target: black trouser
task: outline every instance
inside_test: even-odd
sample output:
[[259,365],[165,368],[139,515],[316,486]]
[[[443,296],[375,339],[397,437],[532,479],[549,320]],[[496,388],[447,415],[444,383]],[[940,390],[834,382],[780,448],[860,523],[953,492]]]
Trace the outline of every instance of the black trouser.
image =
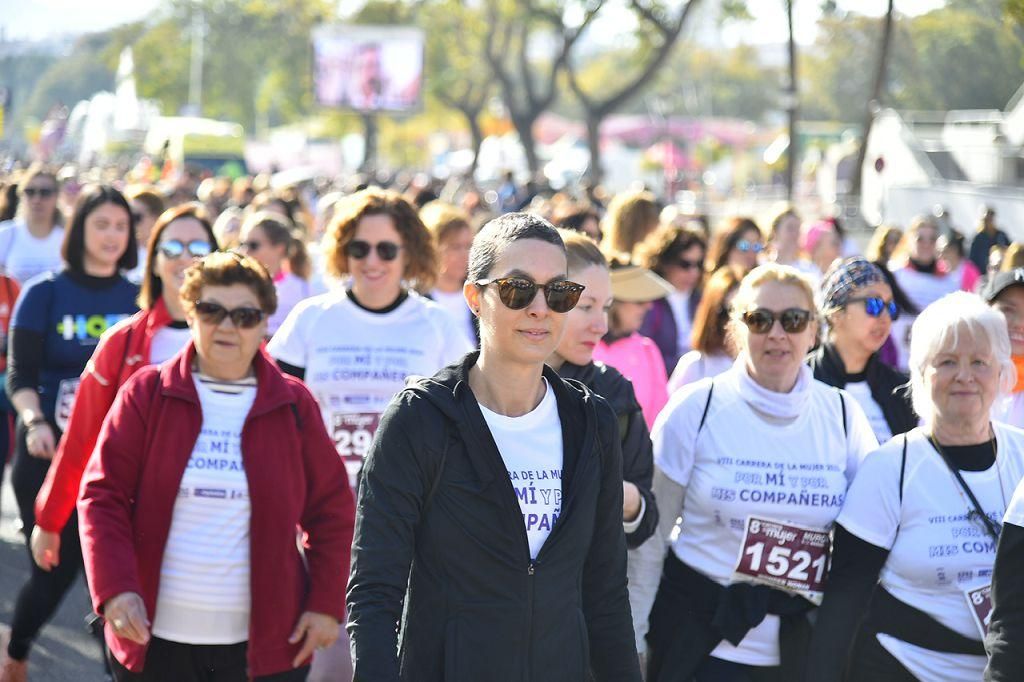
[[701,665],[694,675],[694,682],[781,682],[780,673],[780,668],[776,666],[768,667],[745,665],[712,657],[708,657]]
[[[111,655],[110,664],[116,682],[248,682],[247,663],[247,642],[230,645],[197,645],[178,643],[154,637],[149,642],[143,673],[130,672]],[[309,672],[309,665],[297,669],[253,678],[258,682],[304,682]]]
[[[42,628],[56,612],[64,595],[75,581],[82,566],[82,559],[76,514],[72,515],[62,532],[59,564],[49,571],[42,571],[32,559],[29,541],[35,523],[34,508],[36,496],[44,481],[51,461],[30,456],[25,443],[26,431],[19,419],[16,430],[15,456],[11,475],[12,485],[22,521],[26,544],[29,549],[30,577],[18,594],[13,615],[8,653],[11,658],[23,660],[27,657],[33,642]],[[51,425],[57,437],[61,434]]]

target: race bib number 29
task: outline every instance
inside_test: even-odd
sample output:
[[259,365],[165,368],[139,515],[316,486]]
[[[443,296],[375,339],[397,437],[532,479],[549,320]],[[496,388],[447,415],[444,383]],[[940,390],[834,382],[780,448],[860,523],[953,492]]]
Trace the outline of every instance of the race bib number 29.
[[797,526],[767,519],[748,517],[740,553],[734,573],[734,579],[755,582],[798,594],[817,604],[821,603],[827,574],[831,546],[829,532]]
[[343,460],[350,477],[350,482],[354,482],[356,477],[361,469],[363,460],[367,454],[379,424],[380,417],[379,413],[335,413],[332,418],[332,434],[338,454]]

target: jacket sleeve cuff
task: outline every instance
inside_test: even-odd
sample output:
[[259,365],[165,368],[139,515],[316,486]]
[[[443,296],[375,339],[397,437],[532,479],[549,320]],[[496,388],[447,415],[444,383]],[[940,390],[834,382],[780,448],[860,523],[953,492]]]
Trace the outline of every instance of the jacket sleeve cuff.
[[623,521],[623,527],[624,531],[627,535],[638,530],[644,517],[646,509],[646,501],[642,494],[640,497],[640,509],[635,519],[631,521]]

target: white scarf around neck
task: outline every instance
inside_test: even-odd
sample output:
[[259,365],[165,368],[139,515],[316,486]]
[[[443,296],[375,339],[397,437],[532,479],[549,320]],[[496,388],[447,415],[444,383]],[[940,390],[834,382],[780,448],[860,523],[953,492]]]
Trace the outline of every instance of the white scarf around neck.
[[794,387],[787,393],[779,393],[766,388],[756,382],[750,375],[748,369],[748,358],[746,353],[742,353],[735,359],[734,370],[739,377],[741,397],[757,411],[770,417],[782,420],[792,420],[804,412],[811,394],[810,387],[813,380],[811,369],[805,364],[801,364]]

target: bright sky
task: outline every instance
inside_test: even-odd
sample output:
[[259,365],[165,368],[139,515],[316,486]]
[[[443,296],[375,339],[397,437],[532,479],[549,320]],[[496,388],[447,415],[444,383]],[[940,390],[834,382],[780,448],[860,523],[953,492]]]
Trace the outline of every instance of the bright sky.
[[[17,40],[46,38],[54,35],[102,30],[119,24],[144,18],[155,11],[161,4],[161,0],[41,0],[0,0],[0,22],[7,39]],[[776,42],[785,36],[786,23],[782,0],[752,0],[751,5],[758,22],[726,30],[740,32],[748,42]],[[795,0],[796,19],[798,26],[798,41],[805,43],[813,41],[820,0]],[[859,12],[878,15],[883,13],[887,5],[886,0],[840,0],[839,5],[847,9],[855,9]],[[943,0],[896,0],[896,10],[908,14],[916,14],[928,11],[944,4]],[[348,6],[358,4],[356,0],[341,0],[339,5]]]

